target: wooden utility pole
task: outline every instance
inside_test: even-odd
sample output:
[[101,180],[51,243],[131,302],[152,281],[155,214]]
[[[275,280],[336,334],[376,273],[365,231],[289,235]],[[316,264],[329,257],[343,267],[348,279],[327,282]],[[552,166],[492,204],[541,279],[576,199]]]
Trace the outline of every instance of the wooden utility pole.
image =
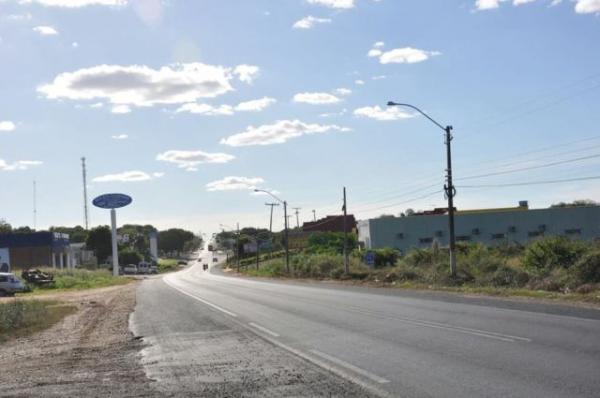
[[343,191],[343,218],[344,242],[343,246],[344,264],[344,269],[346,274],[349,274],[349,260],[347,243],[348,243],[347,220],[347,208],[346,193],[346,189],[344,186]]

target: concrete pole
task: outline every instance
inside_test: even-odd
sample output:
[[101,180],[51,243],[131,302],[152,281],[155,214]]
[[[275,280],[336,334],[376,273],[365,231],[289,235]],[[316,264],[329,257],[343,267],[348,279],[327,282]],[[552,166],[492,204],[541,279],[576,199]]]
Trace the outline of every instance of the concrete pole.
[[65,253],[61,252],[59,254],[59,265],[61,270],[63,270],[64,266],[64,254]]
[[113,272],[113,276],[118,276],[119,274],[118,248],[117,243],[117,236],[116,217],[116,213],[115,209],[111,209],[111,224],[112,246],[112,256]]

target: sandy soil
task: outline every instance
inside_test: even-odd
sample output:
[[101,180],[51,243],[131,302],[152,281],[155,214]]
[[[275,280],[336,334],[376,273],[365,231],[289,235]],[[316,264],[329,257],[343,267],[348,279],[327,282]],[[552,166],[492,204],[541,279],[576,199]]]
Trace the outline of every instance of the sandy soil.
[[60,293],[36,297],[68,302],[78,306],[79,310],[48,330],[31,336],[10,341],[0,346],[0,397],[93,397],[120,396],[136,397],[159,396],[152,388],[139,361],[138,353],[142,348],[142,343],[134,338],[128,328],[128,318],[135,305],[135,291],[138,283],[93,290]]

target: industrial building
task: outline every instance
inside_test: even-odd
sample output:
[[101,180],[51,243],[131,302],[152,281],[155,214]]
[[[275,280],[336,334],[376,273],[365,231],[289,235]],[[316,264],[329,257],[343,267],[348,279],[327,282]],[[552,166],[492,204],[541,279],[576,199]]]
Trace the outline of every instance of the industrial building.
[[71,268],[74,264],[73,258],[70,246],[69,235],[67,234],[55,232],[36,232],[32,233],[6,233],[0,234],[0,264],[7,264],[10,269],[18,269],[49,266],[56,268]]
[[[459,211],[455,212],[455,230],[457,242],[476,242],[488,245],[496,245],[504,243],[512,243],[525,244],[531,240],[541,236],[556,235],[591,241],[600,238],[600,206],[564,207],[537,209],[529,209],[528,203],[524,201],[518,207]],[[435,239],[443,247],[449,245],[447,209],[436,209],[436,211],[420,213],[403,217],[385,217],[359,221],[358,226],[359,241],[367,249],[390,247],[403,251],[415,248],[429,248]]]

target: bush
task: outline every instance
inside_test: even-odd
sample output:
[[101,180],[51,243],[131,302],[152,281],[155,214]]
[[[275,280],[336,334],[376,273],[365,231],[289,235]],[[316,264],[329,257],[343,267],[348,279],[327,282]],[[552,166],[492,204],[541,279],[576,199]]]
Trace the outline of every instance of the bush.
[[391,248],[384,248],[382,249],[378,249],[374,250],[375,256],[375,267],[394,266],[401,254],[396,250]]
[[527,268],[542,271],[549,271],[555,268],[562,268],[567,269],[574,265],[586,251],[587,247],[584,242],[569,239],[562,237],[553,236],[534,241],[527,246],[524,252],[523,265]]
[[590,283],[600,283],[600,250],[595,250],[589,253],[588,253],[581,257],[574,267],[575,275],[578,281],[583,284]]
[[128,249],[126,249],[119,252],[119,264],[123,265],[132,264],[139,264],[143,259],[143,255],[138,252],[134,250]]

